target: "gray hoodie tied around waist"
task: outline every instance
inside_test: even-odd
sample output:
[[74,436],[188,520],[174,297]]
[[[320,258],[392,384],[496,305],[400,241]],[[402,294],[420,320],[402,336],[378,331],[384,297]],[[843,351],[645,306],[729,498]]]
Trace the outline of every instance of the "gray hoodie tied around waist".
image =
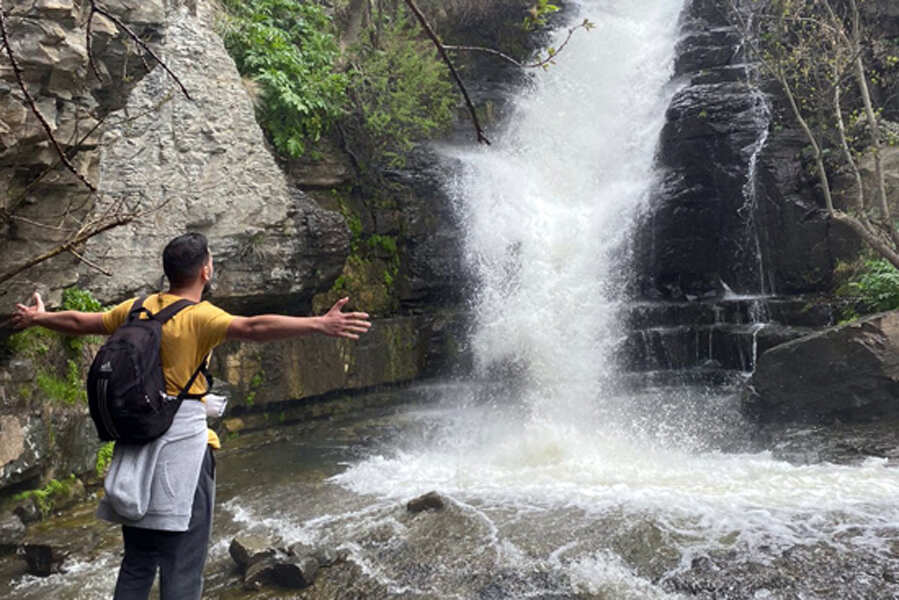
[[139,445],[116,444],[112,460],[104,482],[105,496],[101,500],[96,513],[100,519],[140,528],[174,531],[187,531],[190,519],[192,504],[208,440],[205,404],[194,400],[184,400],[181,405],[168,431],[159,438],[147,444]]

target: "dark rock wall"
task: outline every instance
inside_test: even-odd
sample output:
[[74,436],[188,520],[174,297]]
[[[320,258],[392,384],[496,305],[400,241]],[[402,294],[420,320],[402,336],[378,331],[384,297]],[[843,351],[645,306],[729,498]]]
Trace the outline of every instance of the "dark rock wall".
[[823,204],[799,158],[804,143],[791,121],[782,114],[781,101],[773,85],[763,90],[749,83],[740,30],[728,2],[721,0],[690,0],[683,15],[683,36],[676,51],[675,84],[683,85],[670,104],[658,151],[661,182],[639,234],[637,267],[641,295],[651,298],[678,299],[721,295],[725,285],[737,292],[791,294],[829,291],[832,286],[832,271],[837,259],[852,254],[857,246],[847,231],[831,226],[823,211]]

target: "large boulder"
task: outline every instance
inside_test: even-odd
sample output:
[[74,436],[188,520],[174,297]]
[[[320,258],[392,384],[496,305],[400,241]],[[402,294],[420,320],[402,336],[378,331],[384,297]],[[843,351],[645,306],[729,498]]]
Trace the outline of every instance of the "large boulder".
[[761,423],[797,421],[811,423],[866,421],[885,416],[899,416],[899,310],[866,317],[856,322],[823,330],[772,348],[761,355],[756,368],[743,393],[742,411]]

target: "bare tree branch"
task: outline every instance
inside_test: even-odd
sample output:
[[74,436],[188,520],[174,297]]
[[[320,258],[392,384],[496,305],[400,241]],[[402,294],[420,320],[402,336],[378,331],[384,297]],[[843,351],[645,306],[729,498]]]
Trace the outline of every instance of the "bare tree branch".
[[579,29],[589,30],[594,26],[587,18],[581,23],[568,29],[567,36],[557,49],[548,51],[546,58],[530,63],[523,63],[500,51],[492,48],[479,46],[451,45],[444,45],[444,48],[449,51],[459,51],[480,52],[490,54],[496,56],[513,64],[520,68],[544,68],[553,63],[554,60],[568,44],[575,32]]
[[163,60],[159,58],[153,50],[130,28],[117,17],[106,10],[97,4],[96,0],[90,0],[92,14],[95,12],[107,18],[124,31],[147,53],[166,71],[178,85],[184,95],[188,100],[192,99],[186,88],[181,81],[171,70]]
[[59,156],[62,163],[92,192],[97,192],[96,187],[80,173],[63,150],[56,139],[49,124],[39,109],[24,82],[22,72],[9,41],[3,4],[2,0],[0,0],[0,33],[5,51],[10,62],[19,88],[23,94],[25,101],[42,126],[49,140]]
[[453,77],[463,96],[470,114],[473,124],[475,128],[478,142],[490,145],[490,142],[485,133],[481,125],[474,106],[470,98],[467,90],[452,62],[447,54],[446,49],[428,22],[424,15],[413,0],[403,0],[416,17],[429,37],[436,47],[443,60],[447,65]]
[[103,268],[97,264],[91,261],[82,255],[77,252],[73,249],[69,249],[68,252],[90,267],[107,276],[111,278],[112,273]]
[[82,230],[75,236],[50,250],[32,258],[0,275],[0,284],[24,271],[38,264],[65,252],[70,252],[75,248],[89,239],[103,232],[134,221],[140,215],[132,213],[120,216]]

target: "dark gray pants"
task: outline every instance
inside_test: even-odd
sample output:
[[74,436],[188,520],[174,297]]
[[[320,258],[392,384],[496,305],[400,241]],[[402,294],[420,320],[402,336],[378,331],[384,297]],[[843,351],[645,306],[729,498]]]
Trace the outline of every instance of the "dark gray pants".
[[188,530],[183,532],[172,532],[123,526],[125,555],[121,565],[115,589],[114,600],[147,600],[158,569],[160,573],[160,596],[162,600],[200,600],[203,587],[203,574],[211,528],[215,489],[215,461],[212,449],[207,447],[194,498]]

